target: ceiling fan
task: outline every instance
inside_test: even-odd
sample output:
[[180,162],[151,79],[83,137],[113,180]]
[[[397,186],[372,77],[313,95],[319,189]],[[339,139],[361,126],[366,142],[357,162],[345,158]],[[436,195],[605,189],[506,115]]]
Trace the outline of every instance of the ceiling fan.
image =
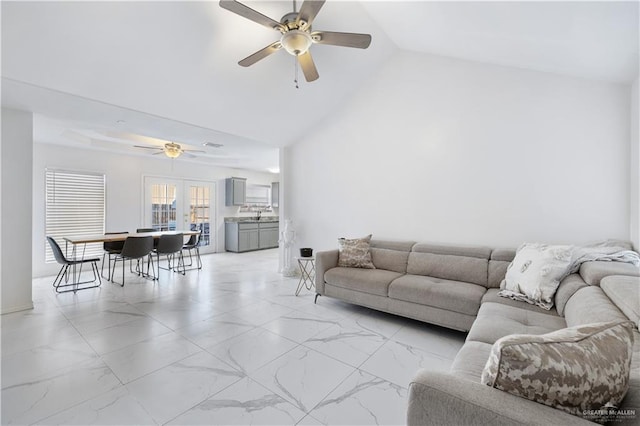
[[157,150],[159,151],[153,154],[154,155],[165,154],[166,156],[172,159],[178,158],[180,155],[184,154],[189,157],[194,158],[195,156],[188,153],[195,152],[199,152],[203,153],[203,150],[199,150],[183,149],[179,143],[169,142],[165,143],[163,147],[153,146],[149,146],[133,145],[137,148]]
[[283,48],[297,59],[307,81],[310,82],[320,78],[309,49],[312,44],[322,44],[365,49],[371,44],[371,35],[367,34],[321,31],[312,31],[311,24],[326,0],[305,0],[301,7],[299,12],[296,12],[296,1],[293,0],[293,7],[294,11],[286,14],[278,22],[235,0],[220,0],[221,7],[252,21],[280,32],[281,36],[279,40],[238,62],[240,66],[248,67]]

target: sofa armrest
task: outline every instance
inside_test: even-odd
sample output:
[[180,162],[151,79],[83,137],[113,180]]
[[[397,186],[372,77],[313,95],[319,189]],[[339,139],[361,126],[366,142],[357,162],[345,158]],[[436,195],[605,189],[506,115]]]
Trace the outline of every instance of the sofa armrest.
[[332,268],[337,267],[338,263],[338,258],[339,250],[334,250],[319,252],[316,254],[315,275],[315,279],[316,293],[324,295],[324,276],[326,271]]
[[521,398],[476,382],[447,373],[424,370],[420,370],[410,384],[407,417],[408,426],[453,424],[458,425],[518,425],[522,424],[537,425],[593,425],[593,423],[545,405]]
[[640,268],[634,265],[629,263],[610,261],[590,261],[582,264],[579,271],[580,276],[582,277],[587,284],[599,286],[602,279],[607,276],[614,275],[640,276]]

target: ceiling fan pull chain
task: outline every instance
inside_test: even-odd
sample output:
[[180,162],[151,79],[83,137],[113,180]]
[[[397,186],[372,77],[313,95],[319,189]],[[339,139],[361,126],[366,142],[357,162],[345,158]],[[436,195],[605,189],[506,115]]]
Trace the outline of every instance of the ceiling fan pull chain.
[[299,89],[298,78],[298,70],[297,57],[294,57],[294,82],[296,89]]

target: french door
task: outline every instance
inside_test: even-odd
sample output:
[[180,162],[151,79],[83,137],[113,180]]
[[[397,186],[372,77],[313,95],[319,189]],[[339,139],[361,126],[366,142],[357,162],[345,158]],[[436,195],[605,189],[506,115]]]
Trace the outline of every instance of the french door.
[[144,204],[143,208],[144,222],[144,227],[152,228],[156,230],[201,230],[200,248],[202,253],[215,252],[216,240],[216,207],[215,186],[214,182],[156,177],[144,177]]

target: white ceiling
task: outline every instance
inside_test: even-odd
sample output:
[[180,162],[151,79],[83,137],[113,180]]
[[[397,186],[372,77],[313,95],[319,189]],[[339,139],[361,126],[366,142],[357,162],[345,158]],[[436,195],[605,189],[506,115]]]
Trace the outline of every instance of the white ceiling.
[[[131,138],[103,138],[105,132],[132,133],[172,141],[200,148],[203,140],[226,145],[220,150],[210,150],[196,161],[261,170],[277,167],[277,147],[295,143],[369,79],[399,49],[627,84],[638,76],[638,2],[484,2],[344,1],[328,0],[314,22],[314,29],[370,33],[374,39],[368,50],[316,45],[311,48],[321,79],[308,85],[303,79],[298,90],[294,86],[294,59],[282,50],[247,69],[237,65],[237,61],[276,40],[279,34],[220,8],[215,2],[2,2],[2,105],[37,112],[35,134],[38,141],[75,145],[133,153]],[[245,1],[247,5],[277,20],[293,8],[289,1]]]
[[639,53],[639,2],[633,1],[501,1],[495,2],[427,1],[403,3],[402,7],[393,2],[365,1],[362,5],[398,47],[407,50],[502,65],[614,82],[631,83],[638,75]]

